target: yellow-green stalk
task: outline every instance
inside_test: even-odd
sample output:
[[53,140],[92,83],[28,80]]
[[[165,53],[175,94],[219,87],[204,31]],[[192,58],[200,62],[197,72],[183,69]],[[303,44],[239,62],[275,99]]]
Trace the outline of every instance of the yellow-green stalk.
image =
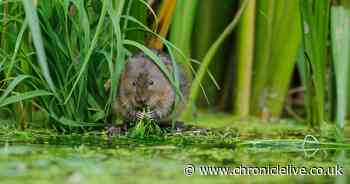
[[256,4],[256,0],[250,0],[248,4],[245,12],[243,13],[241,21],[238,28],[237,41],[237,53],[236,56],[238,57],[233,59],[237,62],[237,77],[236,86],[234,90],[235,95],[234,100],[234,114],[242,118],[246,118],[249,115],[251,86],[252,70],[252,65],[254,57],[255,30],[255,22]]

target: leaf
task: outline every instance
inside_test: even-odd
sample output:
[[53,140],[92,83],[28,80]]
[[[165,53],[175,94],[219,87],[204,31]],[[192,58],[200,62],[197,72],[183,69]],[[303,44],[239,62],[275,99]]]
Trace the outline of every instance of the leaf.
[[104,111],[99,111],[95,113],[90,117],[90,121],[93,122],[98,122],[98,121],[103,119],[103,117],[104,119],[106,115]]
[[0,104],[2,103],[9,94],[10,93],[11,93],[18,84],[22,81],[27,78],[29,78],[29,76],[27,75],[20,75],[16,77],[13,80],[6,89],[0,98]]
[[23,35],[26,29],[28,24],[26,20],[22,25],[21,29],[18,35],[16,40],[15,49],[13,55],[12,55],[10,63],[9,68],[7,71],[7,75],[5,76],[10,77],[15,61],[20,45],[20,44],[22,40]]
[[[103,5],[98,23],[95,34],[92,41],[91,40],[90,46],[88,50],[86,55],[85,55],[83,63],[80,69],[73,85],[73,86],[64,102],[64,104],[66,104],[72,95],[81,78],[83,74],[87,69],[87,66],[88,64],[93,51],[97,43],[98,38],[100,34],[102,31],[102,27],[106,13],[107,5],[106,0],[104,0],[103,3]],[[27,0],[23,0],[25,1]]]
[[229,24],[224,30],[221,34],[211,46],[208,51],[206,55],[204,57],[201,65],[200,66],[191,86],[188,105],[187,106],[182,116],[186,119],[190,118],[192,113],[193,107],[198,96],[201,85],[201,81],[202,81],[212,59],[217,51],[226,39],[232,32],[236,26],[242,15],[249,1],[250,0],[245,0],[242,4],[239,10],[236,15]]
[[56,93],[56,89],[53,81],[52,80],[48,66],[47,60],[45,52],[44,45],[41,33],[39,24],[40,24],[36,10],[36,9],[33,4],[33,1],[29,0],[22,0],[24,7],[24,8],[26,15],[26,20],[28,21],[32,36],[33,36],[33,40],[35,48],[37,53],[38,61],[42,71],[43,75],[51,90]]
[[98,126],[97,124],[84,122],[80,122],[72,120],[62,116],[62,118],[61,116],[58,120],[57,118],[57,121],[64,125],[72,127],[81,127],[94,126]]
[[10,104],[16,103],[25,100],[30,99],[35,97],[44,96],[48,96],[53,95],[52,93],[47,91],[41,90],[37,90],[33,91],[27,92],[17,94],[9,97],[5,99],[1,102],[0,103],[0,107],[6,106]]
[[316,127],[323,123],[325,119],[325,95],[326,87],[325,83],[327,55],[327,49],[329,22],[329,14],[330,0],[324,0],[320,1],[316,0],[300,0],[300,7],[302,20],[303,40],[303,45],[305,52],[305,56],[306,58],[304,63],[306,69],[307,69],[305,74],[308,80],[306,85],[307,104],[308,117],[308,121],[310,125]]
[[349,59],[350,53],[350,31],[349,27],[350,17],[349,11],[344,8],[345,7],[339,6],[341,7],[331,7],[331,31],[332,45],[332,49],[336,79],[337,107],[336,115],[338,127],[343,129],[345,124],[345,119],[347,104],[347,99],[348,87],[347,87],[349,75],[348,73],[350,58]]

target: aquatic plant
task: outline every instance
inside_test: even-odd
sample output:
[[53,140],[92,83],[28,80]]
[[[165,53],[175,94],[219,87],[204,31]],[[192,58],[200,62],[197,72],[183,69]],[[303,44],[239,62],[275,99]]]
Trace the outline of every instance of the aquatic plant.
[[[345,0],[332,1],[302,0],[281,1],[275,0],[247,0],[237,1],[227,0],[216,3],[210,0],[196,1],[177,0],[161,1],[130,0],[100,1],[85,0],[75,1],[18,1],[2,0],[0,4],[0,113],[1,119],[13,119],[24,128],[37,123],[33,121],[37,114],[44,114],[50,121],[46,126],[55,126],[56,128],[100,126],[111,121],[111,105],[115,100],[120,74],[123,70],[125,59],[135,52],[141,51],[147,54],[161,69],[172,84],[177,94],[177,103],[185,98],[180,92],[177,72],[169,73],[149,47],[162,49],[169,54],[173,61],[185,68],[193,80],[187,106],[182,117],[186,120],[193,119],[198,109],[214,109],[229,113],[242,119],[257,117],[264,121],[276,121],[282,117],[295,118],[299,121],[306,121],[312,128],[320,128],[326,123],[337,124],[339,130],[343,129],[348,116],[349,96],[348,64],[349,60],[349,3]],[[110,90],[105,90],[105,81],[110,81]],[[300,101],[304,101],[306,105],[301,105]]]

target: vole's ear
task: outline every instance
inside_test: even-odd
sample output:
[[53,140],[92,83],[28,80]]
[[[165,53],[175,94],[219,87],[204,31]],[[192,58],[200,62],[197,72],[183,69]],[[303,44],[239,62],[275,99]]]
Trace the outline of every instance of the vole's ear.
[[159,56],[161,60],[164,64],[169,72],[172,72],[172,67],[173,69],[172,64],[172,63],[170,59],[170,58],[164,55],[161,55]]

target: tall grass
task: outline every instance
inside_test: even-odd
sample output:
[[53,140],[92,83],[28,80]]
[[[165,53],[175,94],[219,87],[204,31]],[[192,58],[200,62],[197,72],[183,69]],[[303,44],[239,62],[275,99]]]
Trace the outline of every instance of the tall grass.
[[[237,42],[239,46],[237,50],[236,58],[234,58],[237,64],[237,74],[236,89],[237,91],[234,100],[234,104],[235,114],[242,118],[246,118],[249,116],[250,102],[251,87],[252,69],[255,45],[255,26],[256,0],[250,0],[247,5],[246,11],[243,13],[242,18],[238,27]],[[241,2],[244,3],[244,1]]]
[[[171,30],[169,40],[172,43],[178,48],[182,50],[183,54],[188,58],[190,57],[191,49],[192,44],[191,39],[193,28],[195,15],[198,2],[197,0],[192,0],[194,1],[178,1],[176,4],[175,12],[174,13],[171,26]],[[190,72],[190,68],[186,64],[187,63],[191,61],[183,61],[183,57],[180,56],[182,55],[176,54],[176,60],[183,64],[183,68],[187,66],[187,71]]]
[[[235,11],[233,11],[236,7],[237,2],[229,0],[224,0],[219,3],[211,0],[201,0],[198,5],[193,24],[194,31],[191,38],[192,45],[191,49],[192,57],[198,61],[202,61],[208,50],[230,21]],[[226,65],[230,65],[231,63],[229,58],[230,54],[227,49],[231,47],[231,38],[225,40],[221,48],[215,54],[212,60],[214,61],[209,64],[208,70],[219,84],[215,84],[210,75],[206,75],[203,79],[202,84],[204,90],[205,88],[205,93],[199,94],[197,105],[204,108],[218,110],[218,107],[222,109],[227,106],[225,103],[228,98],[229,100],[228,93],[230,91],[223,88],[228,88],[230,84],[230,77],[226,77],[224,73],[230,73],[231,67],[225,67]],[[198,68],[198,64],[194,64],[194,68]],[[219,11],[212,11],[214,10],[221,10]],[[220,62],[214,62],[219,60]]]
[[33,1],[28,1],[24,0],[23,2],[25,13],[26,11],[26,19],[28,22],[32,35],[35,49],[36,49],[37,56],[40,68],[41,68],[41,72],[47,83],[50,89],[53,93],[56,93],[56,88],[51,77],[44,48],[42,36],[41,34],[39,22],[37,13],[34,6]]
[[283,111],[286,96],[292,79],[292,74],[295,64],[296,58],[300,45],[301,39],[300,14],[298,1],[261,0],[257,2],[257,20],[256,25],[257,27],[256,34],[255,55],[253,71],[252,91],[251,100],[251,111],[253,115],[260,117],[265,120],[272,119],[278,119]]
[[[148,7],[143,4],[143,1],[139,0],[129,0],[125,2],[126,4],[125,8],[123,9],[125,14],[129,15],[140,21],[142,23],[146,25],[147,23]],[[146,34],[145,32],[133,31],[127,31],[129,32],[125,32],[125,38],[130,40],[134,40],[140,43],[145,44],[146,44]],[[129,23],[124,23],[123,27],[129,29],[129,30],[136,29],[138,28],[138,24],[133,22],[127,22]],[[136,49],[134,48],[128,48],[132,51],[136,51]]]
[[325,119],[325,84],[326,64],[328,52],[327,47],[327,41],[329,30],[329,15],[330,1],[328,0],[321,1],[309,0],[300,0],[300,4],[302,19],[304,52],[305,56],[303,62],[305,79],[304,83],[306,87],[307,96],[306,103],[307,103],[306,108],[308,112],[308,121],[310,125],[316,127],[323,123]]
[[[37,113],[45,113],[50,119],[51,125],[69,127],[98,126],[110,121],[111,113],[111,104],[115,101],[120,74],[123,70],[125,58],[138,51],[143,51],[163,70],[166,76],[172,83],[177,93],[177,101],[183,100],[179,87],[178,75],[167,72],[157,56],[148,49],[151,47],[161,49],[169,54],[174,62],[178,62],[189,71],[197,74],[193,76],[188,102],[183,117],[191,119],[197,107],[211,109],[220,105],[225,110],[241,117],[257,116],[264,120],[276,120],[285,114],[286,100],[291,84],[305,87],[305,108],[307,122],[313,127],[317,127],[324,122],[336,121],[340,130],[344,127],[350,99],[348,93],[350,87],[348,77],[349,47],[349,1],[345,0],[334,1],[326,0],[267,0],[223,1],[219,3],[212,0],[184,0],[160,1],[160,8],[153,10],[146,0],[127,0],[35,1],[16,1],[2,0],[0,6],[0,115],[10,117],[8,112],[15,113],[18,121],[25,127],[27,123],[33,124],[31,116]],[[109,91],[105,91],[104,84],[110,80],[111,86]],[[203,105],[205,95],[210,100],[210,105]],[[192,60],[195,64],[194,71],[189,64]],[[302,78],[302,84],[297,81]]]
[[334,66],[336,82],[336,100],[337,104],[336,109],[336,118],[337,124],[340,129],[343,129],[345,124],[345,118],[347,110],[348,85],[350,76],[348,73],[349,69],[350,53],[350,28],[349,30],[350,14],[349,9],[344,8],[346,4],[344,0],[341,6],[335,6],[331,8],[331,27],[332,49]]
[[197,99],[199,92],[200,86],[206,72],[210,63],[216,52],[219,48],[223,42],[232,32],[236,26],[247,5],[249,1],[250,0],[245,0],[242,4],[239,10],[232,21],[230,23],[225,29],[223,32],[213,44],[210,48],[207,53],[204,57],[191,86],[188,103],[184,113],[183,116],[186,119],[190,119],[190,118],[193,114],[195,103]]
[[[102,1],[40,1],[34,6],[33,1],[11,2],[16,6],[20,7],[18,12],[13,11],[9,13],[10,19],[17,15],[18,21],[15,25],[10,23],[6,26],[18,26],[22,29],[11,32],[0,30],[6,37],[8,43],[15,43],[13,55],[8,55],[4,48],[1,48],[1,75],[6,74],[1,84],[1,90],[0,107],[8,107],[8,105],[17,103],[19,107],[23,107],[22,100],[34,99],[23,109],[31,113],[33,109],[44,112],[51,118],[51,124],[60,127],[65,126],[72,127],[99,126],[108,121],[111,114],[111,105],[115,100],[120,74],[123,70],[125,57],[137,50],[141,50],[151,57],[164,71],[165,69],[157,56],[147,48],[145,37],[146,33],[159,37],[157,33],[152,31],[146,24],[146,15],[151,8],[145,1],[139,0],[126,1],[122,0],[114,1],[100,0]],[[104,85],[107,80],[111,80],[111,90],[105,91]],[[165,42],[167,46],[180,50],[161,37],[160,41]],[[165,72],[168,78],[174,83],[174,79],[169,73]],[[143,13],[135,12],[136,8],[145,12]],[[26,119],[27,123],[31,123],[31,119]],[[176,92],[180,91],[176,85]]]
[[[113,17],[106,14],[109,7],[110,12],[117,12],[110,3],[109,1],[77,1],[73,2],[67,1],[51,1],[53,2],[39,1],[36,8],[31,1],[23,1],[23,9],[26,13],[26,19],[22,16],[23,20],[18,26],[23,26],[19,33],[13,33],[7,37],[12,38],[17,35],[16,47],[11,60],[4,60],[5,70],[9,81],[14,76],[22,74],[28,75],[25,80],[28,82],[27,89],[22,93],[15,92],[21,90],[11,86],[23,81],[17,77],[8,85],[7,89],[8,93],[3,93],[1,104],[3,106],[31,98],[36,97],[33,102],[37,108],[46,112],[52,121],[71,126],[83,126],[103,120],[109,112],[105,110],[105,105],[108,100],[108,95],[105,94],[103,86],[105,80],[115,74],[112,60],[115,53],[119,53],[126,52],[119,47],[115,48],[117,37],[121,40],[121,33],[118,35],[114,34],[113,28],[115,29],[117,25],[108,24],[108,19]],[[22,55],[27,53],[24,47],[35,48],[35,56],[31,53],[28,55]],[[17,12],[11,12],[12,16],[21,14]],[[25,63],[29,69],[26,70],[22,69]],[[13,2],[14,5],[20,5],[19,2]],[[112,100],[109,101],[106,106],[110,106]],[[121,54],[118,54],[120,60],[124,60],[124,58],[120,58]],[[27,110],[31,111],[32,107],[27,107]],[[26,30],[27,25],[29,25],[30,30]],[[52,95],[52,97],[44,97],[47,95]],[[110,94],[110,99],[115,95]],[[32,35],[28,36],[27,31]],[[13,94],[7,98],[8,94]],[[101,33],[105,34],[102,38]]]
[[2,48],[6,50],[7,48],[7,41],[6,37],[7,31],[9,29],[7,29],[9,21],[8,19],[9,9],[9,4],[8,0],[5,0],[1,3],[3,3],[3,9],[1,9],[1,12],[3,16],[2,15],[1,34],[1,41],[0,39],[1,46],[0,44],[1,48]]

